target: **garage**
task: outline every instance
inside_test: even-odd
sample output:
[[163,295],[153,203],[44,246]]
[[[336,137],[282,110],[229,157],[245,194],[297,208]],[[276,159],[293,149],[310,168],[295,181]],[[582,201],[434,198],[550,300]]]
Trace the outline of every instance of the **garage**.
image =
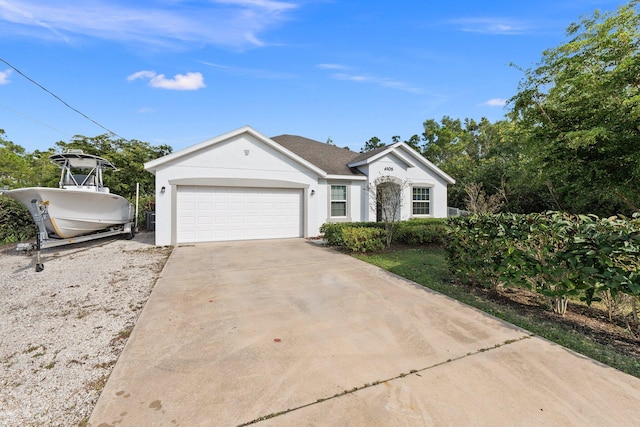
[[273,188],[254,188],[195,186],[178,186],[177,193],[176,230],[178,243],[279,238],[303,237],[302,202],[303,189]]

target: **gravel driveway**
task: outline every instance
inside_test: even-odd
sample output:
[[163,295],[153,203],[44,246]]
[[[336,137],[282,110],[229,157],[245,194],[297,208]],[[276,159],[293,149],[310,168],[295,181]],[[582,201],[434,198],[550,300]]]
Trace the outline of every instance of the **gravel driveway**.
[[0,426],[69,426],[85,424],[110,374],[171,250],[166,247],[154,247],[152,233],[139,233],[135,239],[110,238],[45,250],[43,260],[45,267],[43,272],[35,272],[35,254],[29,256],[15,250],[15,245],[4,245],[0,250]]

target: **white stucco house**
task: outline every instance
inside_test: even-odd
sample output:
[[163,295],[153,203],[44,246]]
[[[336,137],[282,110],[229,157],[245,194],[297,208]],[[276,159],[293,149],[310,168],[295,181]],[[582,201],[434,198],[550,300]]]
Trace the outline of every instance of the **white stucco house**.
[[248,125],[146,163],[144,168],[156,176],[156,245],[169,245],[193,242],[304,237],[317,236],[321,225],[326,222],[376,220],[376,206],[371,203],[368,189],[383,177],[391,176],[399,182],[406,182],[400,214],[402,220],[417,217],[447,217],[447,186],[456,181],[401,141],[366,153],[360,153],[298,136],[284,135],[269,138]]

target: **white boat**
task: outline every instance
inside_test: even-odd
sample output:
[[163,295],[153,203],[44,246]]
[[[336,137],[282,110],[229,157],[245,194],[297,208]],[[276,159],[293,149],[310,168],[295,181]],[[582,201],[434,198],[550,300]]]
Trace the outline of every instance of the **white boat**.
[[80,150],[69,150],[68,152],[51,155],[50,161],[62,168],[59,188],[33,187],[4,191],[2,193],[19,201],[28,208],[40,231],[40,238],[44,240],[51,239],[67,239],[90,234],[117,226],[126,226],[128,231],[135,218],[135,208],[128,200],[121,196],[110,193],[109,189],[103,185],[103,170],[117,170],[113,164],[104,158],[84,153]]

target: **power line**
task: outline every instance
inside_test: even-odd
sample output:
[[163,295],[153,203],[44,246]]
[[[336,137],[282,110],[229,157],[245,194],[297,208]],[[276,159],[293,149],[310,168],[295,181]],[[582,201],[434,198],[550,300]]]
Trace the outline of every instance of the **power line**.
[[61,133],[70,137],[74,136],[70,134],[45,123],[12,108],[0,103],[0,107],[2,107],[17,114],[35,122],[43,126],[44,126]]
[[77,109],[73,107],[57,95],[46,88],[45,87],[28,76],[11,64],[2,58],[0,58],[0,61],[4,63],[26,79],[37,86],[44,91],[51,95],[70,109],[79,114],[93,123],[113,135],[126,140],[126,139],[102,125],[95,120],[91,118]]

